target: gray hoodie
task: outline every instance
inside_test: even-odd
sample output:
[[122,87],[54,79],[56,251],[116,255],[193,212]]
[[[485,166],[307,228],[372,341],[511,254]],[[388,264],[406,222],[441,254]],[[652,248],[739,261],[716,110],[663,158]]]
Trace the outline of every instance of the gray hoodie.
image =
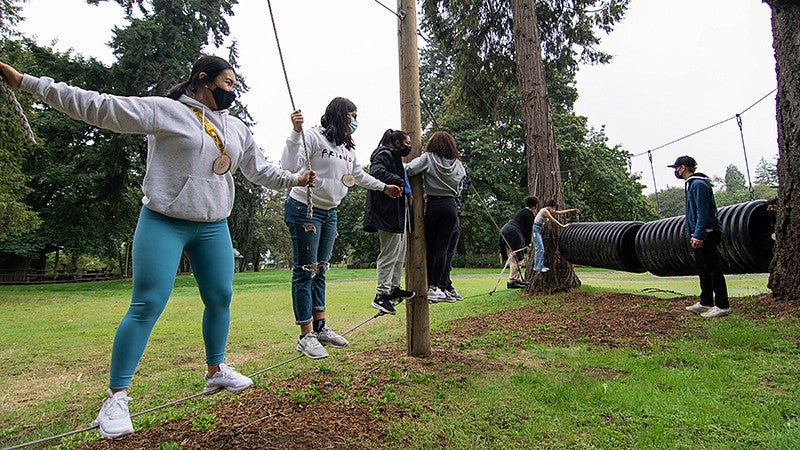
[[[142,203],[149,209],[173,218],[202,222],[213,222],[228,218],[232,209],[235,189],[232,174],[238,167],[249,181],[277,190],[297,185],[298,175],[282,170],[268,162],[243,122],[224,111],[212,111],[199,102],[185,95],[176,100],[165,97],[125,97],[98,93],[55,82],[52,78],[24,75],[20,89],[43,98],[45,103],[77,120],[116,132],[147,135],[148,149]],[[213,173],[212,165],[220,153],[212,138],[206,133],[202,124],[187,105],[197,107],[212,125],[232,160],[231,171],[222,175]]]
[[420,173],[424,173],[424,186],[426,195],[457,197],[460,191],[462,183],[466,175],[464,167],[460,160],[456,159],[446,159],[430,152],[426,152],[405,165],[408,176],[413,176]]

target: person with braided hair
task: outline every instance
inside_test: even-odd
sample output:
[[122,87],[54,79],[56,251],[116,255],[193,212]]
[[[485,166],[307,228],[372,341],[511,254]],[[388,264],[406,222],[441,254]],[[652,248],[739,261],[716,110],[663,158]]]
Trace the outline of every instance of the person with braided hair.
[[202,330],[207,368],[204,392],[211,393],[223,389],[236,393],[250,386],[253,381],[224,363],[229,328],[234,268],[233,248],[227,221],[232,209],[234,197],[233,172],[238,169],[252,182],[274,189],[302,186],[314,181],[317,175],[311,170],[294,173],[269,164],[243,121],[228,114],[228,108],[235,99],[236,74],[232,66],[222,58],[206,54],[195,61],[188,79],[172,88],[166,97],[130,97],[102,94],[55,82],[52,78],[24,75],[0,61],[0,70],[10,86],[33,95],[52,108],[91,125],[117,132],[147,135],[147,158],[143,186],[143,205],[133,238],[133,266],[131,303],[116,332],[112,349],[108,390],[95,423],[102,437],[110,439],[132,433],[133,429],[128,408],[130,383],[156,321],[165,308],[173,286],[182,252],[188,255],[204,306]]

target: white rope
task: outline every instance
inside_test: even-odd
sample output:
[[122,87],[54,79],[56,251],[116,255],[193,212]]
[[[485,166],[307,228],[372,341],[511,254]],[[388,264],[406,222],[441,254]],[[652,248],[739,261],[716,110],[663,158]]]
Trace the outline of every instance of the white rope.
[[0,91],[2,91],[3,97],[7,100],[19,122],[21,128],[24,135],[25,140],[28,145],[33,146],[36,144],[35,138],[32,130],[26,116],[25,115],[11,88],[5,80],[0,76]]

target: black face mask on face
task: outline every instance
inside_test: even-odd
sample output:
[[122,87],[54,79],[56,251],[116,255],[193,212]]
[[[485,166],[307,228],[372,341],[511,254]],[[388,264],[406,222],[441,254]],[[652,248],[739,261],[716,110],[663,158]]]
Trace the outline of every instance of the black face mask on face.
[[410,146],[404,146],[399,149],[399,153],[401,157],[405,157],[409,155],[412,149],[413,148],[409,145]]
[[682,176],[680,175],[678,170],[676,169],[675,168],[674,174],[676,178],[681,179],[682,179]]
[[218,86],[215,85],[215,87],[212,91],[212,95],[214,99],[217,106],[217,110],[224,110],[229,108],[236,99],[236,93],[233,91],[226,91]]

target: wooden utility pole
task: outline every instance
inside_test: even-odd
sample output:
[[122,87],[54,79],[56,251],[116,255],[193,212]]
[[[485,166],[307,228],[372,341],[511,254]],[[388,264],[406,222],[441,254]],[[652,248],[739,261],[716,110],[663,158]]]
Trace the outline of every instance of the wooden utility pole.
[[[407,351],[409,356],[421,357],[430,356],[430,333],[429,306],[427,302],[427,288],[426,249],[424,227],[423,194],[422,176],[418,175],[410,178],[412,194],[412,221],[413,227],[407,238],[406,273],[406,288],[414,291],[417,295],[412,299],[407,301],[406,308],[407,332]],[[401,126],[410,136],[412,144],[412,151],[405,161],[409,161],[419,156],[422,150],[421,131],[419,73],[419,65],[417,39],[417,13],[415,0],[398,0],[398,35],[400,82]]]

